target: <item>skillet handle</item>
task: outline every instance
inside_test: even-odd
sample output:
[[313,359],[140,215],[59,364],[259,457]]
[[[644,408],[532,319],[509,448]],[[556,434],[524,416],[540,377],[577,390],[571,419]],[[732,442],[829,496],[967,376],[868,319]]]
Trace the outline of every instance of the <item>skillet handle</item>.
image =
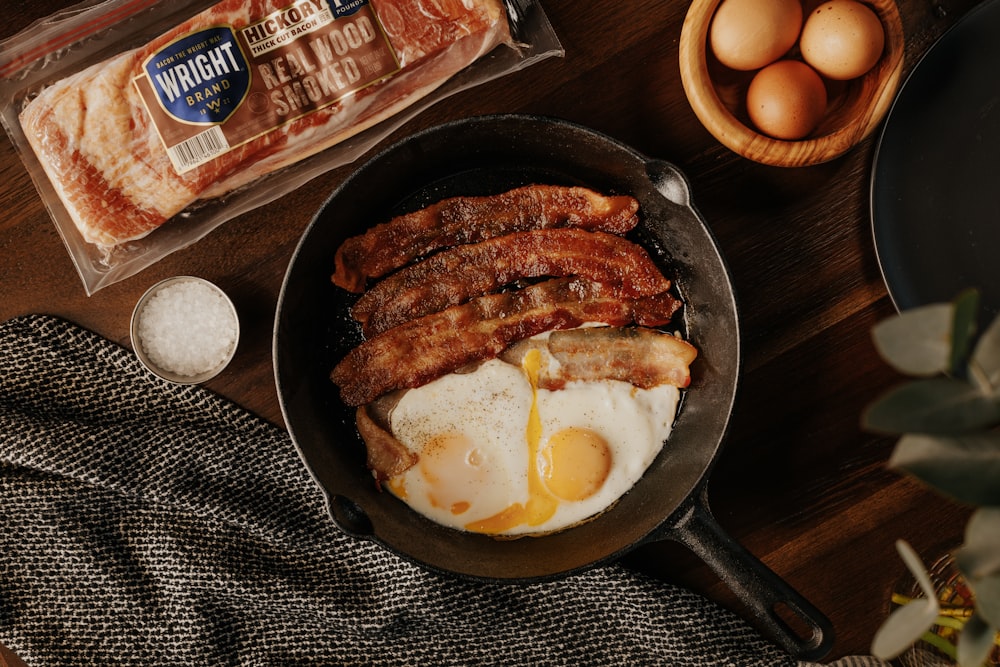
[[[800,659],[810,661],[819,660],[829,652],[834,638],[832,623],[817,609],[788,584],[724,531],[712,514],[704,488],[681,511],[680,518],[668,537],[684,544],[709,566],[747,607],[763,631],[780,647]],[[797,619],[796,627],[802,626],[808,628],[809,636],[802,636],[783,617]]]

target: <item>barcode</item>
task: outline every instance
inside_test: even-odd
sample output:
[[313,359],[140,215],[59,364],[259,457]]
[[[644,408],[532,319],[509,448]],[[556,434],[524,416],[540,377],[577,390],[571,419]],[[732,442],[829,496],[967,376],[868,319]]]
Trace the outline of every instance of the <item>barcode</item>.
[[204,132],[170,148],[168,152],[173,163],[178,172],[182,173],[200,165],[228,151],[230,147],[221,127],[213,126]]

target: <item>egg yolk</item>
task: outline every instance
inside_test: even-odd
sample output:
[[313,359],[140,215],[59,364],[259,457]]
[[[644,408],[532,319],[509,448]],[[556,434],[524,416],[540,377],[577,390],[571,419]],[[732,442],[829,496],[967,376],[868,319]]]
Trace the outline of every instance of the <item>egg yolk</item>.
[[553,434],[542,451],[542,476],[549,491],[561,499],[569,501],[579,501],[590,497],[600,489],[609,475],[611,468],[611,452],[607,442],[597,433],[589,429],[570,427]]
[[433,506],[451,511],[456,516],[468,511],[471,506],[470,498],[474,498],[478,487],[487,482],[489,475],[483,454],[466,436],[456,433],[445,433],[439,435],[424,446],[419,465],[429,488],[428,497]]
[[559,506],[559,500],[584,500],[598,491],[611,470],[611,451],[603,437],[588,429],[568,428],[553,434],[542,451],[542,420],[538,413],[538,371],[541,364],[541,352],[532,349],[524,358],[523,365],[531,384],[532,398],[525,435],[528,445],[528,501],[524,504],[516,503],[488,518],[468,524],[466,528],[471,531],[489,533],[502,533],[522,524],[538,526],[552,518]]

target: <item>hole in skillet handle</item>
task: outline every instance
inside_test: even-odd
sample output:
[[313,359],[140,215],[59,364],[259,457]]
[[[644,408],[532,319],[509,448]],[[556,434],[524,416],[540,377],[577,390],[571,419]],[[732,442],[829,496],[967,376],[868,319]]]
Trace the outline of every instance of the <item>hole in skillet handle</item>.
[[703,487],[700,492],[696,493],[678,510],[673,527],[659,537],[681,542],[710,567],[745,606],[760,630],[781,648],[801,660],[814,661],[822,659],[832,648],[834,637],[833,626],[826,616],[740,544],[725,532],[709,510],[706,491]]
[[784,624],[791,635],[800,639],[804,645],[811,645],[811,640],[817,636],[817,629],[811,621],[808,614],[792,602],[785,600],[779,600],[774,602],[771,608],[772,613],[778,621]]

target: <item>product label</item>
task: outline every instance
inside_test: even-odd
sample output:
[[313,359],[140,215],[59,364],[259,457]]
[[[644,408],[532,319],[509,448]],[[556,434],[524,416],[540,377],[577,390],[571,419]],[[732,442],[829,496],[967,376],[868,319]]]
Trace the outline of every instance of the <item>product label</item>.
[[285,124],[336,103],[371,84],[385,80],[400,70],[395,54],[367,0],[300,0],[240,28],[217,24],[184,35],[148,58],[134,81],[177,172],[186,172]]
[[168,52],[162,52],[146,62],[144,69],[165,111],[180,122],[201,123],[223,123],[232,115],[249,91],[250,77],[249,66],[239,49],[234,33],[229,28],[214,28],[189,35],[172,44]]

